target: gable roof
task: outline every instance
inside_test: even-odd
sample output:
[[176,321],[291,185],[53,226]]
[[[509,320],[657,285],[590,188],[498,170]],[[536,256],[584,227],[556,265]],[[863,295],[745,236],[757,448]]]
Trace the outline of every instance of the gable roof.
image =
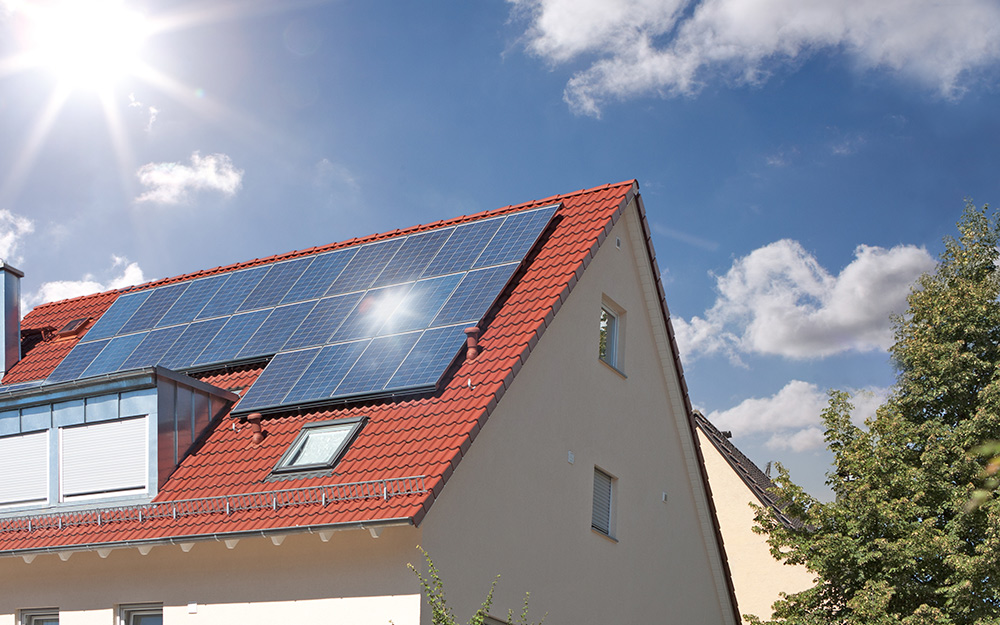
[[[216,422],[170,476],[151,504],[113,510],[70,512],[44,517],[0,518],[0,553],[12,554],[187,540],[267,533],[405,523],[418,525],[610,231],[638,190],[633,180],[472,215],[161,280],[134,287],[38,306],[25,317],[21,328],[35,335],[45,333],[48,340],[35,341],[3,379],[4,385],[46,378],[80,339],[80,335],[57,337],[52,334],[71,320],[89,316],[96,320],[125,293],[286,260],[531,208],[559,204],[557,215],[516,276],[481,323],[480,352],[473,360],[460,355],[435,392],[302,410],[288,410],[263,420],[264,440],[253,444],[248,424],[226,419]],[[364,417],[368,420],[333,472],[276,480],[268,479],[275,464],[305,424],[351,417]],[[254,382],[265,366],[262,362],[191,374],[202,382],[240,393]],[[676,362],[677,352],[657,274],[657,288]],[[651,266],[657,270],[644,216],[642,220]],[[686,407],[691,408],[681,379]]]
[[803,527],[801,521],[782,512],[784,507],[772,491],[776,486],[766,474],[761,470],[730,441],[730,432],[723,432],[719,430],[699,411],[695,410],[693,414],[695,424],[702,432],[762,505],[771,508],[777,519],[784,525],[791,528],[798,528]]

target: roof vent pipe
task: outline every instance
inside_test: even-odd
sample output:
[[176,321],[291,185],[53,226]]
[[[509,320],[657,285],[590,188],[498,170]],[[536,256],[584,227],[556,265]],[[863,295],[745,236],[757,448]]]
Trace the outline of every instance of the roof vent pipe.
[[20,279],[25,275],[21,271],[0,260],[0,295],[3,307],[2,331],[0,331],[0,351],[3,357],[1,376],[10,370],[21,358],[20,328]]
[[470,360],[475,359],[481,350],[478,344],[478,338],[481,330],[477,327],[470,327],[463,330],[467,336],[467,349],[466,358]]
[[246,416],[252,433],[252,442],[254,445],[258,445],[264,440],[265,436],[261,425],[262,415],[257,411]]

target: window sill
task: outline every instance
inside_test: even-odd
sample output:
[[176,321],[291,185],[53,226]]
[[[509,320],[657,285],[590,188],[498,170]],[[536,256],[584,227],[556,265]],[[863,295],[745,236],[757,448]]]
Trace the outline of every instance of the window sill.
[[592,533],[601,537],[615,544],[619,543],[618,539],[614,537],[604,533],[592,527],[591,529]]
[[604,360],[599,358],[599,362],[609,369],[614,372],[620,376],[624,379],[627,379],[627,375],[622,371],[616,367]]

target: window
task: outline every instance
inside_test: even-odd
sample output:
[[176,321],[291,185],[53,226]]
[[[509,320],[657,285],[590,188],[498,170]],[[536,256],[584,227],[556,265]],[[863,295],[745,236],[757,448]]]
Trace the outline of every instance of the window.
[[49,449],[49,431],[40,432],[0,438],[0,473],[6,477],[0,483],[0,505],[45,502],[48,496],[48,479],[47,464]]
[[614,493],[615,479],[609,474],[595,467],[594,474],[594,487],[592,521],[592,528],[597,531],[609,537],[613,536],[614,510]]
[[22,610],[20,613],[20,625],[58,625],[59,622],[58,609],[54,608],[49,608],[45,609]]
[[146,417],[60,428],[61,446],[60,466],[61,470],[61,495],[64,500],[80,497],[114,493],[120,495],[145,492],[147,484],[148,441]]
[[341,458],[363,423],[364,418],[352,418],[304,425],[301,432],[279,461],[273,472],[278,473],[297,471],[332,469]]
[[624,310],[606,300],[602,304],[600,315],[599,354],[600,360],[619,371],[623,371],[623,349],[624,323]]
[[119,607],[119,625],[163,625],[162,604],[136,604],[134,605],[124,605]]

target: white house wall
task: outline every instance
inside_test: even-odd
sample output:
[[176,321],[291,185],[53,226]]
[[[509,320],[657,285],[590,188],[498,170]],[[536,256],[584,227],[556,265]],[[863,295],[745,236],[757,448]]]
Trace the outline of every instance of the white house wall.
[[764,536],[753,533],[754,515],[749,503],[762,504],[700,429],[699,438],[713,494],[741,614],[753,614],[765,619],[771,615],[771,607],[781,591],[789,594],[805,590],[813,585],[813,575],[802,566],[789,566],[775,560],[771,555]]
[[[635,261],[646,257],[639,237],[637,211],[629,206],[545,332],[423,522],[424,544],[440,568],[449,599],[462,623],[479,606],[496,574],[500,575],[492,614],[505,617],[508,607],[518,612],[528,590],[534,621],[548,611],[548,625],[587,623],[733,623],[714,534],[697,510],[707,504],[699,477],[690,473],[694,437],[688,429],[672,360],[665,365],[653,331],[664,333],[662,317],[647,299],[650,268]],[[606,297],[625,310],[623,376],[598,359],[599,313]],[[591,529],[594,467],[616,477],[614,540]],[[431,623],[425,610],[423,624]]]
[[420,542],[420,530],[410,527],[388,527],[377,540],[364,530],[336,531],[327,543],[316,534],[289,534],[278,547],[267,537],[244,538],[230,551],[223,542],[196,542],[187,554],[177,545],[156,546],[145,557],[135,548],[114,549],[104,560],[95,552],[77,552],[64,562],[55,554],[38,555],[29,565],[20,558],[0,558],[0,625],[15,625],[18,609],[59,608],[60,625],[116,625],[115,612],[117,605],[150,602],[163,603],[164,625],[272,625],[276,623],[321,623],[351,625],[418,625],[421,605],[417,581],[406,565],[420,555],[413,547]]

